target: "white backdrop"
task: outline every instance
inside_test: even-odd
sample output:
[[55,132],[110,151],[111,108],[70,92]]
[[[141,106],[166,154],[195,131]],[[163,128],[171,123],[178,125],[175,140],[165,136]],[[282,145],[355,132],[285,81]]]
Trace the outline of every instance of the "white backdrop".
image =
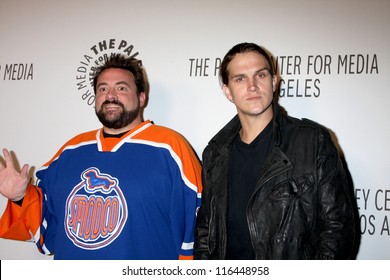
[[[12,150],[20,164],[29,163],[32,168],[31,175],[52,156],[64,142],[78,133],[100,127],[90,103],[94,101],[88,81],[88,73],[94,63],[108,53],[121,51],[141,58],[147,71],[151,87],[149,103],[145,112],[145,118],[177,130],[187,138],[200,156],[209,139],[235,114],[235,107],[226,100],[220,88],[215,71],[219,61],[233,45],[245,41],[257,43],[265,47],[277,58],[282,81],[280,103],[292,116],[309,118],[321,123],[331,130],[345,158],[353,182],[362,234],[357,259],[390,259],[390,186],[388,177],[390,132],[388,78],[390,74],[390,0],[339,0],[319,1],[308,0],[286,1],[238,0],[194,1],[177,0],[163,1],[130,1],[122,0],[102,1],[0,0],[0,125],[1,129],[0,146]],[[0,239],[0,259],[52,259],[38,253],[34,244]],[[5,209],[6,199],[0,197],[0,213]]]

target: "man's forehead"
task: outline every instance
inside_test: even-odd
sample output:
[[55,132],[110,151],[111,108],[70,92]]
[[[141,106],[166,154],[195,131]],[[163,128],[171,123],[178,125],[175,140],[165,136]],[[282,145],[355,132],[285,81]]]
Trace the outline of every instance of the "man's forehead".
[[269,66],[268,65],[265,57],[259,54],[252,52],[248,53],[244,53],[236,54],[234,58],[231,61],[228,66],[228,70],[230,75],[234,75],[239,73],[242,72],[244,73],[249,71],[250,72],[254,71],[269,70]]
[[255,63],[267,65],[267,61],[266,58],[262,55],[255,52],[247,52],[245,53],[239,53],[234,56],[230,62],[229,65],[235,64],[239,65],[242,64]]
[[123,77],[127,77],[131,79],[134,79],[134,75],[128,70],[123,69],[119,68],[110,68],[103,70],[98,77],[98,80],[104,79],[104,78]]

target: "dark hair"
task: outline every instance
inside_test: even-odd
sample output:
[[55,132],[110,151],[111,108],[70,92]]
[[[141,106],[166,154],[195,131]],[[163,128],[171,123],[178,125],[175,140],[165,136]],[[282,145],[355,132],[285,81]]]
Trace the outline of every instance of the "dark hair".
[[137,93],[146,92],[146,81],[145,76],[144,69],[141,61],[132,57],[128,57],[122,54],[112,54],[104,63],[96,68],[93,75],[93,87],[96,94],[97,80],[100,74],[105,70],[112,68],[117,68],[129,71],[133,74],[135,82],[137,89]]
[[241,53],[255,52],[265,57],[270,74],[273,76],[275,75],[275,68],[271,57],[269,53],[263,48],[253,43],[248,43],[244,42],[246,43],[241,43],[236,45],[228,51],[228,53],[224,57],[219,68],[219,79],[222,84],[228,85],[229,79],[228,65],[232,61],[236,54]]

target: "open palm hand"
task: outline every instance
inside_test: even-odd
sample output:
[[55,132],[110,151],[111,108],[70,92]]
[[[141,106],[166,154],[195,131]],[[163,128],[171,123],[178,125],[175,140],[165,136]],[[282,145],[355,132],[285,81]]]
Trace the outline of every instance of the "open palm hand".
[[10,155],[9,151],[7,149],[3,149],[3,153],[5,161],[5,167],[0,161],[0,193],[4,196],[14,201],[18,201],[24,197],[28,183],[28,171],[29,165],[25,164],[19,173],[15,168],[13,160]]

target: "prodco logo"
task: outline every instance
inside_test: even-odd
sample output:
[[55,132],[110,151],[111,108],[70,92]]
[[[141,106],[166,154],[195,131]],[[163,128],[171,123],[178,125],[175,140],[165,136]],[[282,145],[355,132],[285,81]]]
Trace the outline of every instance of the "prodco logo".
[[135,57],[140,54],[134,50],[134,46],[126,40],[120,39],[107,39],[109,40],[104,40],[97,43],[90,48],[88,53],[83,55],[83,59],[79,63],[78,68],[77,66],[76,83],[77,89],[80,94],[80,96],[85,103],[91,106],[94,105],[95,100],[95,96],[93,88],[93,74],[97,66],[101,65],[105,61],[112,55],[115,54],[122,53],[130,57]]
[[70,194],[67,200],[66,205],[64,225],[67,236],[75,245],[83,249],[90,250],[94,250],[102,248],[114,241],[120,234],[127,220],[127,205],[123,194],[120,188],[118,179],[108,174],[101,173],[99,169],[92,167],[84,171],[81,176],[82,181],[76,186]]

